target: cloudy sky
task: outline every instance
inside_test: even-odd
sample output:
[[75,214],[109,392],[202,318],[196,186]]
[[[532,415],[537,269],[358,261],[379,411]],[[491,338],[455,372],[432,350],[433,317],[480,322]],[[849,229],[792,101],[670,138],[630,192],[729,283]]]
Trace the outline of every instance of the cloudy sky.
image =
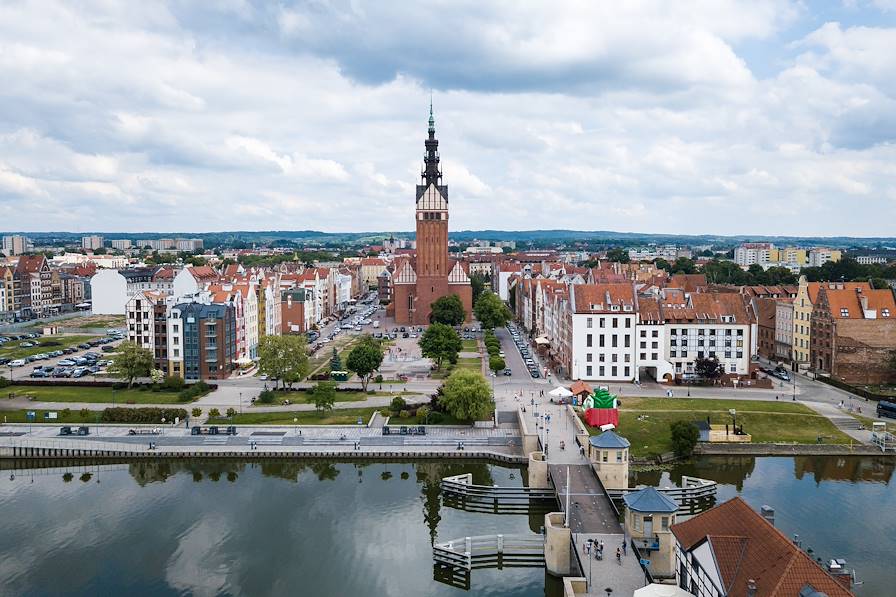
[[196,231],[298,229],[337,231],[410,230],[431,90],[445,178],[450,190],[453,230],[560,228],[678,233],[894,236],[896,225],[896,0],[807,1],[729,0],[595,2],[437,1],[175,2],[9,0],[0,2],[0,230]]

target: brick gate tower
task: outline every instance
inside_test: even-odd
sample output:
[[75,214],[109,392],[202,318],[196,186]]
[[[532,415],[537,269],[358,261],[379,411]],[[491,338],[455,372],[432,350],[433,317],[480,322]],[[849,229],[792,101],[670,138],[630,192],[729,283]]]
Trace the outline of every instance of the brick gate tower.
[[397,263],[393,279],[394,289],[393,298],[396,323],[419,325],[428,325],[431,303],[443,296],[457,294],[460,298],[469,319],[472,315],[472,289],[468,275],[460,262],[449,259],[448,246],[448,223],[449,217],[447,185],[442,184],[442,177],[433,113],[431,104],[427,137],[425,145],[424,165],[421,174],[421,184],[416,185],[416,255],[414,260],[403,260]]

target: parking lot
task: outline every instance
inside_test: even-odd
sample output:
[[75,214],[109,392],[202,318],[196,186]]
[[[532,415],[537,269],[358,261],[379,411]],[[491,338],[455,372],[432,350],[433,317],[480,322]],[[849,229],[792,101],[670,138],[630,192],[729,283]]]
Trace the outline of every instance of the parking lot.
[[[31,378],[35,379],[52,378],[65,378],[76,379],[102,373],[111,362],[105,353],[110,352],[124,337],[119,331],[105,336],[91,339],[74,346],[33,354],[17,359],[0,358],[0,365],[6,369],[8,377],[13,380]],[[28,348],[30,343],[38,338],[39,334],[30,333],[4,336],[6,345],[13,343],[21,347]]]

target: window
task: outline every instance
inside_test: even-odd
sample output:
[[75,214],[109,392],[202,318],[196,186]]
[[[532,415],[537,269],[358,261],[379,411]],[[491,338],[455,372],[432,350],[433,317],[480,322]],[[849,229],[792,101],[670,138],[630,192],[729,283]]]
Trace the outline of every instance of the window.
[[658,342],[652,342],[651,344],[651,348],[656,349],[658,348]]
[[613,334],[611,339],[612,341],[611,346],[615,348],[618,347],[618,336],[615,334]]
[[640,337],[645,338],[646,336],[646,330],[641,330],[640,333]]
[[604,377],[605,373],[605,367],[603,366],[599,366],[599,375],[601,378]]
[[613,328],[617,328],[618,326],[618,319],[617,317],[613,317],[612,320],[612,326]]
[[618,367],[616,366],[612,366],[611,369],[611,375],[614,377],[616,377],[618,373]]
[[654,338],[658,337],[658,330],[653,330],[651,334],[651,337],[655,337]]
[[604,328],[605,326],[605,320],[602,316],[599,320],[599,326],[600,328]]
[[[626,377],[630,376],[630,367],[626,366],[625,368],[624,366],[624,376]],[[626,356],[628,356],[627,354]]]
[[655,360],[654,361],[658,360],[658,353],[651,353],[651,360]]
[[840,312],[841,317],[849,317],[849,309],[847,308],[842,308],[841,307]]
[[882,317],[889,317],[890,315],[890,310],[887,308],[883,308],[881,312]]
[[589,365],[587,366],[586,367],[586,376],[590,378],[592,375],[592,367],[593,366]]
[[624,345],[626,348],[630,347],[631,343],[631,337],[627,335],[625,336],[624,337]]
[[731,373],[735,373],[737,371],[737,367],[736,363],[730,363],[730,365],[729,369]]
[[625,328],[631,328],[631,319],[627,318],[625,320]]
[[601,458],[603,463],[607,463],[608,461],[608,451],[604,450],[602,451],[601,452]]
[[587,353],[586,356],[586,362],[592,362],[592,353]]
[[586,327],[588,328],[592,328],[593,326],[593,318],[589,317],[588,317],[586,321]]
[[643,353],[643,352],[639,354],[639,357],[641,361],[645,361],[647,360],[646,353]]
[[622,462],[623,454],[623,450],[617,450],[616,453],[616,461],[617,463],[621,463]]
[[599,347],[604,347],[605,345],[605,337],[602,333],[600,336],[599,334]]
[[586,347],[592,347],[593,343],[593,339],[592,334],[587,334],[586,339]]
[[669,528],[669,517],[665,516],[661,517],[661,529],[666,532]]

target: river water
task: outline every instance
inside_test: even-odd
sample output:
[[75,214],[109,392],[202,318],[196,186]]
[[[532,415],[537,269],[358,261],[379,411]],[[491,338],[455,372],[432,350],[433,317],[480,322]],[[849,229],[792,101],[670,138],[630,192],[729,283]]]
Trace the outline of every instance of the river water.
[[[174,461],[110,466],[72,466],[58,469],[6,471],[0,479],[0,511],[4,516],[0,541],[0,576],[3,595],[198,595],[421,596],[426,595],[557,596],[559,586],[539,568],[476,570],[456,587],[434,579],[431,543],[470,535],[538,533],[544,513],[500,515],[459,511],[442,503],[438,481],[445,476],[471,471],[479,484],[521,485],[522,469],[478,463],[263,462]],[[651,484],[676,482],[684,474],[719,480],[719,499],[740,494],[756,508],[765,503],[777,508],[777,526],[789,535],[795,532],[822,557],[845,557],[866,583],[856,591],[864,596],[892,594],[896,573],[888,564],[896,550],[896,499],[890,483],[894,461],[870,458],[714,458],[705,458],[667,471],[636,472],[633,482]]]

